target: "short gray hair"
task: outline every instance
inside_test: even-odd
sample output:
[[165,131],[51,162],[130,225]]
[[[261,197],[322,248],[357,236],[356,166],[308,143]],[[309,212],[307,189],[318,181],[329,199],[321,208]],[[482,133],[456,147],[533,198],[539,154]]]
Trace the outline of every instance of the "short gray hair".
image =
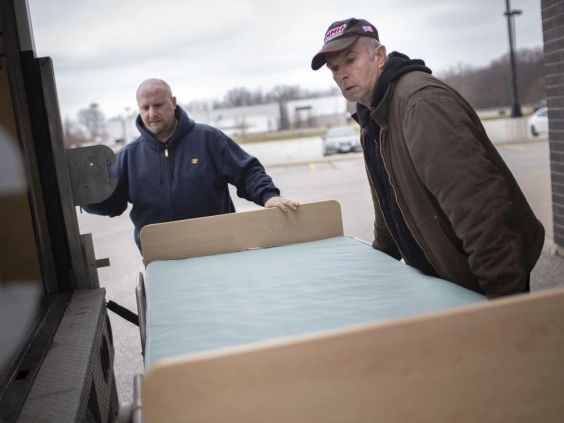
[[370,37],[365,37],[366,39],[365,41],[367,50],[371,61],[374,59],[374,52],[377,48],[377,47],[381,45],[379,41],[377,39]]

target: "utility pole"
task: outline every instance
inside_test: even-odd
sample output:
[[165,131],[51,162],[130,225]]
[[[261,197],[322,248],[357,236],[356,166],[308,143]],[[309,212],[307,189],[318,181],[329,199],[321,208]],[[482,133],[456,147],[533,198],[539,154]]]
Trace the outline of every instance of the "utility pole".
[[511,10],[510,5],[510,0],[506,0],[506,12],[503,14],[507,17],[509,38],[510,52],[510,57],[512,74],[513,90],[514,102],[512,108],[511,117],[521,117],[522,115],[521,107],[519,101],[518,95],[517,80],[516,66],[515,55],[515,30],[514,15],[519,15],[523,12],[520,10]]

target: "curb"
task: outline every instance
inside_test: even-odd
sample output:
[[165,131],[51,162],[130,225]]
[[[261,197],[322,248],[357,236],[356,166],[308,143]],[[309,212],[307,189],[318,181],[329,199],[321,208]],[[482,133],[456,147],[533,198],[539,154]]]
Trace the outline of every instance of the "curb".
[[286,166],[303,165],[308,165],[312,163],[321,163],[337,161],[344,161],[349,160],[362,159],[364,153],[348,153],[344,154],[338,154],[322,157],[306,160],[299,160],[282,162],[267,164],[263,163],[264,168],[282,167]]
[[553,239],[547,236],[545,236],[545,240],[542,251],[544,253],[553,256],[561,256],[561,254],[559,254],[559,246],[555,243]]
[[536,143],[547,142],[549,141],[548,137],[534,137],[536,138],[519,139],[521,140],[506,141],[508,140],[492,142],[492,144],[507,147],[516,144]]
[[557,244],[549,237],[545,237],[545,243],[544,243],[542,252],[548,255],[558,257],[564,259],[564,247],[562,247]]

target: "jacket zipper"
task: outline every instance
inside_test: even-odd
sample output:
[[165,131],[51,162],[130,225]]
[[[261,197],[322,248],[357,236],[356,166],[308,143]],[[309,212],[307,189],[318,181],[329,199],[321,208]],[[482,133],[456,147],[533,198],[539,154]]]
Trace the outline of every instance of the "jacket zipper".
[[[379,207],[382,214],[383,220],[387,228],[390,235],[396,244],[397,247],[400,252],[400,254],[407,264],[409,264],[407,259],[405,255],[402,251],[398,242],[395,238],[387,223],[386,219],[385,214],[381,206],[381,203],[378,195],[376,195]],[[389,179],[389,174],[386,167],[383,156],[381,152],[381,142],[380,144],[380,153],[382,157],[382,161],[384,162],[384,166]],[[380,131],[380,140],[382,140],[382,136],[385,129],[381,126]],[[392,188],[394,192],[395,197],[395,190],[392,184]],[[369,172],[370,179],[372,179],[371,173]],[[378,144],[378,139],[374,141]],[[372,180],[372,184],[374,187],[374,183]],[[399,209],[399,203],[398,206]],[[390,183],[391,185],[391,180]],[[401,213],[401,208],[400,211]],[[403,217],[403,212],[402,215]]]
[[[382,146],[384,141],[382,136],[384,131],[384,127],[381,127],[380,136],[380,152],[386,173],[388,176],[389,181],[393,191],[396,203],[404,221],[414,240],[417,244],[425,256],[427,260],[431,265],[434,269],[434,267],[429,259],[425,250],[421,246],[418,242],[415,236],[413,236],[413,231],[409,227],[408,221],[407,221],[399,203],[395,188],[393,184],[387,167],[385,158],[383,153]],[[401,249],[396,240],[396,243],[401,254]],[[404,257],[407,264],[409,264],[407,259]]]
[[165,162],[167,170],[168,176],[169,197],[169,201],[171,213],[170,218],[171,222],[173,220],[174,212],[172,197],[172,181],[171,170],[169,165],[168,156],[169,158],[168,146],[165,145],[164,152]]

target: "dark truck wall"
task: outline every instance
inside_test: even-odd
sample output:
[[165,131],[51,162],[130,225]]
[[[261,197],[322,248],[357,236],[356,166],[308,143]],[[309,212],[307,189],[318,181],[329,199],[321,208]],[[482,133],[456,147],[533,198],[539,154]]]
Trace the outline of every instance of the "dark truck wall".
[[[0,197],[0,247],[0,274],[3,280],[16,281],[20,280],[41,282],[42,277],[34,230],[34,226],[31,213],[31,207],[27,192]],[[11,91],[6,67],[0,67],[0,125],[9,136],[5,140],[12,143],[19,149],[18,135]],[[0,33],[4,29],[0,20]]]
[[36,58],[26,0],[1,0],[0,5],[0,143],[8,143],[20,153],[22,173],[12,177],[23,179],[28,191],[0,194],[0,304],[11,305],[0,307],[0,369],[0,422],[112,422],[117,418],[118,401],[113,367],[114,359],[114,344],[106,307],[105,289],[99,287],[90,233],[82,236],[79,231],[61,123],[52,62],[50,58]]

